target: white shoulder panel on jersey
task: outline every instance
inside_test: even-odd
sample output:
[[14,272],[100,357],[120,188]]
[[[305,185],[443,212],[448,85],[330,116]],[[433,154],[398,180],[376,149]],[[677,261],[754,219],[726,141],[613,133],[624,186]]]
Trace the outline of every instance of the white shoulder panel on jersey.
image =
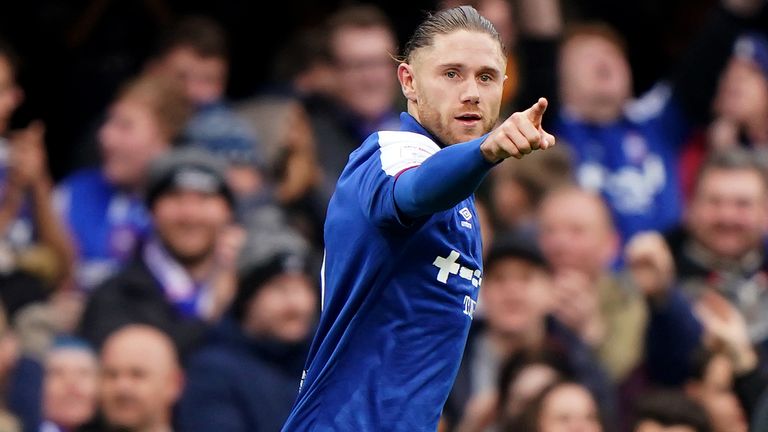
[[426,159],[440,150],[439,146],[426,136],[414,132],[396,131],[382,131],[378,133],[378,140],[380,148],[381,160],[382,168],[387,175],[393,176],[408,168],[420,165]]
[[661,82],[653,86],[653,87],[639,98],[628,103],[625,107],[625,113],[628,118],[634,122],[638,123],[646,121],[658,115],[665,107],[669,102],[672,95],[672,88],[667,82]]

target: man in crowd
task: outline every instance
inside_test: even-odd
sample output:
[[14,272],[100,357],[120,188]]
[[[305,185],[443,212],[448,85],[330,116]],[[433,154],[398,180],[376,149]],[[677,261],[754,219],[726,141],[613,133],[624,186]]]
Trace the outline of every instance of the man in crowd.
[[44,432],[55,432],[74,431],[93,426],[97,409],[99,365],[97,355],[90,345],[79,338],[60,336],[55,338],[40,356],[28,350],[19,360],[13,372],[13,379],[9,388],[9,405],[24,423],[24,430]]
[[[238,293],[233,304],[232,312],[217,328],[212,339],[191,358],[187,370],[188,383],[180,405],[180,428],[185,431],[206,431],[223,428],[230,432],[278,431],[288,415],[293,404],[316,315],[318,299],[313,278],[305,254],[286,251],[276,252],[272,257],[245,266],[240,279]],[[211,375],[212,369],[220,372]]]
[[216,22],[209,18],[198,16],[190,16],[181,19],[161,38],[157,52],[147,64],[147,71],[152,74],[157,74],[178,82],[183,88],[187,98],[192,103],[195,112],[185,127],[182,136],[182,141],[219,153],[228,152],[227,159],[241,161],[255,168],[257,163],[263,162],[261,151],[252,128],[242,119],[236,115],[226,98],[226,90],[229,74],[229,49],[226,31]]
[[448,402],[446,413],[455,422],[462,420],[465,425],[474,423],[474,418],[484,417],[477,412],[483,410],[483,400],[493,400],[492,396],[497,389],[500,370],[507,359],[518,353],[529,352],[534,353],[546,348],[557,349],[568,361],[575,378],[586,385],[597,395],[603,412],[607,413],[613,408],[612,391],[608,376],[592,353],[592,349],[575,333],[550,314],[553,307],[554,282],[552,273],[533,239],[520,235],[507,235],[497,240],[492,247],[486,260],[480,302],[483,306],[483,320],[478,322],[470,334],[460,371]]
[[180,88],[171,82],[155,77],[142,76],[126,84],[118,94],[110,107],[107,119],[99,131],[102,162],[100,168],[79,170],[66,178],[57,186],[56,197],[60,217],[66,222],[74,237],[79,260],[76,271],[76,279],[80,289],[91,290],[113,274],[132,258],[138,246],[150,231],[150,218],[141,196],[144,190],[148,167],[152,160],[170,151],[174,140],[187,121],[189,106]]
[[397,43],[391,24],[385,14],[373,5],[345,7],[330,17],[327,23],[328,40],[332,69],[337,81],[344,84],[334,87],[331,97],[323,103],[315,100],[307,106],[316,138],[319,162],[332,184],[339,177],[351,152],[370,134],[378,130],[397,130],[399,124],[395,107],[395,99],[397,95],[397,81],[394,72],[395,64],[391,56],[396,50]]
[[137,258],[128,266],[93,292],[86,307],[80,327],[82,334],[98,346],[109,333],[122,325],[132,323],[145,323],[155,325],[168,333],[184,353],[199,340],[208,322],[216,321],[227,308],[235,292],[237,257],[244,238],[243,230],[232,225],[233,197],[225,178],[224,167],[205,152],[192,149],[181,149],[155,162],[150,172],[146,197],[146,204],[151,213],[155,233],[143,246]]
[[173,408],[183,389],[183,374],[173,342],[167,335],[155,328],[144,325],[129,325],[118,330],[109,336],[101,351],[100,406],[106,429],[130,432],[169,432],[173,430],[172,423]]
[[768,37],[758,32],[752,32],[744,34],[736,40],[731,57],[721,76],[712,105],[714,119],[691,138],[685,148],[681,163],[684,192],[689,195],[697,172],[709,153],[713,151],[726,151],[735,147],[746,147],[756,149],[762,152],[768,141]]
[[638,365],[642,357],[646,315],[646,309],[642,296],[626,283],[622,283],[612,269],[620,248],[620,240],[612,219],[610,211],[600,195],[575,186],[557,189],[546,196],[539,209],[538,241],[543,253],[553,272],[554,315],[580,337],[585,342],[595,349],[603,365],[609,371],[613,381],[620,382]]
[[17,70],[18,60],[12,47],[0,39],[0,287],[0,295],[8,312],[14,316],[17,309],[31,300],[40,299],[42,292],[42,281],[53,287],[69,282],[74,258],[72,243],[60,221],[56,216],[52,204],[52,181],[48,170],[44,138],[45,126],[36,120],[23,129],[11,130],[11,117],[23,100],[24,93],[17,83]]
[[550,96],[551,102],[559,101],[559,106],[551,105],[557,113],[554,128],[560,139],[572,149],[579,185],[603,194],[611,210],[623,243],[640,230],[669,230],[678,223],[682,215],[683,204],[679,172],[680,151],[693,125],[708,121],[710,104],[718,77],[731,51],[732,44],[765,4],[760,0],[731,1],[723,0],[666,78],[636,100],[633,96],[632,72],[627,57],[627,48],[619,33],[606,24],[594,23],[574,25],[562,36],[559,51],[542,50],[543,45],[530,45],[532,51],[523,53],[541,65],[549,55],[557,59],[557,68],[531,70],[536,78],[531,84],[544,87],[534,94]]
[[[635,275],[635,282],[650,300],[651,312],[647,336],[649,369],[654,379],[670,384],[680,384],[688,374],[688,360],[700,340],[702,331],[700,324],[691,312],[693,303],[709,290],[713,290],[727,299],[740,313],[747,325],[750,341],[759,346],[765,344],[768,339],[768,323],[763,312],[767,301],[765,276],[766,258],[764,242],[766,213],[768,209],[768,183],[761,163],[748,150],[732,149],[725,153],[714,154],[703,164],[695,182],[684,227],[663,238],[659,234],[649,233],[636,236],[627,247],[627,263]],[[761,365],[765,362],[764,349],[760,349]]]

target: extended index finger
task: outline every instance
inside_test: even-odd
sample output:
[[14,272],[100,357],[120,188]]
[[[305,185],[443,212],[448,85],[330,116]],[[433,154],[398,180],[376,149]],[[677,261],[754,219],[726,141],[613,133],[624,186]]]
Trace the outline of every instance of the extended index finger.
[[527,118],[533,122],[534,126],[537,127],[541,126],[541,121],[544,113],[548,105],[548,102],[546,98],[541,97],[535,104],[525,111]]

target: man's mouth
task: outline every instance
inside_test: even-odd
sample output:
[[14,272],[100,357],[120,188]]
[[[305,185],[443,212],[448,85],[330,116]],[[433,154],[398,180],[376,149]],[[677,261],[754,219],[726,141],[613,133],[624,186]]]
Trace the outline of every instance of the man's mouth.
[[479,122],[482,118],[481,114],[475,113],[462,113],[454,118],[466,126],[472,126]]

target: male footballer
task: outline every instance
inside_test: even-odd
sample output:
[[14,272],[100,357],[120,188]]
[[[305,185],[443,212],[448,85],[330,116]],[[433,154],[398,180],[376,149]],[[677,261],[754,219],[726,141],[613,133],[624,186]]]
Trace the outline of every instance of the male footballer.
[[500,109],[506,57],[498,34],[490,22],[471,7],[464,6],[429,14],[406,45],[397,73],[409,112],[401,114],[401,130],[374,132],[351,154],[330,202],[324,231],[326,251],[322,273],[322,311],[297,400],[282,431],[306,431],[435,431],[445,402],[454,381],[475,309],[482,278],[481,235],[472,193],[495,164],[509,157],[518,159],[535,150],[554,146],[554,137],[543,130],[540,123],[548,102],[543,98],[524,112],[513,114],[494,130]]

